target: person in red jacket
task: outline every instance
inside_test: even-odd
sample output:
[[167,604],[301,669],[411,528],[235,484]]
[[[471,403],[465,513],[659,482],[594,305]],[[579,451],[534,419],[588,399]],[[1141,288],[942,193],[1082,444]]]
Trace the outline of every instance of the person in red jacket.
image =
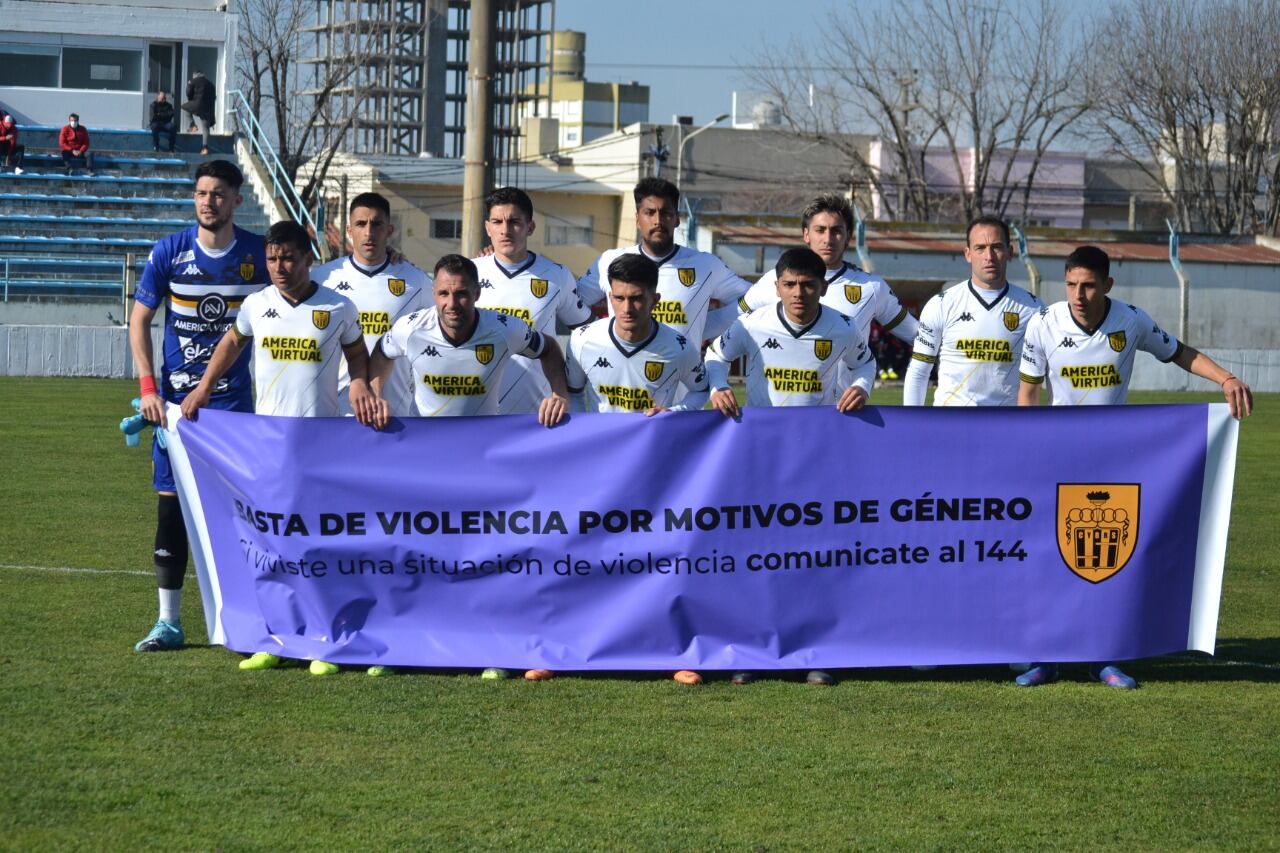
[[68,124],[61,129],[59,136],[59,143],[66,173],[70,176],[73,166],[73,161],[80,161],[88,171],[89,175],[93,176],[93,156],[90,150],[90,139],[88,131],[80,124],[78,115],[72,112],[68,119]]
[[21,164],[26,147],[18,144],[18,132],[13,116],[5,114],[0,125],[0,156],[4,157],[5,165],[13,168],[16,175],[24,174]]

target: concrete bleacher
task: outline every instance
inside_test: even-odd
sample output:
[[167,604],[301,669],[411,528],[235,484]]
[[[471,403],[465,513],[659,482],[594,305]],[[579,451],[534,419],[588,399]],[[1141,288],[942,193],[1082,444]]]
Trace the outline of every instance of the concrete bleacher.
[[[192,176],[198,163],[215,158],[237,160],[232,136],[210,136],[210,155],[199,155],[200,136],[179,133],[177,153],[154,153],[149,130],[90,130],[95,165],[92,177],[80,169],[67,176],[57,146],[58,127],[19,126],[20,141],[27,147],[22,175],[0,168],[0,285],[4,302],[17,299],[121,299],[128,266],[138,275],[155,240],[193,223]],[[237,225],[261,232],[267,226],[266,216],[248,192],[236,215]]]

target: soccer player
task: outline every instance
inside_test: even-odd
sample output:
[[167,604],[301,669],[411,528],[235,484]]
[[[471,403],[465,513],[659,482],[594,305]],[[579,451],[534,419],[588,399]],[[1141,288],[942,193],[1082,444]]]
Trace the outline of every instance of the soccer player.
[[[611,316],[576,329],[569,340],[567,359],[568,387],[577,410],[600,412],[642,412],[649,416],[665,411],[701,410],[707,399],[707,381],[699,348],[683,335],[653,319],[659,278],[659,266],[643,255],[625,252],[614,259],[607,270]],[[678,387],[683,386],[686,394],[678,404],[675,400]]]
[[[713,406],[727,417],[737,418],[741,412],[728,382],[729,365],[738,358],[746,357],[747,406],[798,406],[835,404],[839,412],[852,412],[864,407],[874,378],[875,365],[862,332],[848,316],[821,303],[828,270],[823,258],[807,247],[784,251],[774,270],[775,303],[743,315],[709,347],[706,364]],[[835,681],[826,671],[811,670],[805,679],[809,684],[830,685]],[[853,379],[841,391],[836,377],[838,364],[847,367]],[[755,674],[745,671],[732,675],[733,684],[748,684]]]
[[922,311],[910,365],[904,383],[904,405],[924,405],[932,365],[938,364],[939,377],[934,396],[934,406],[1013,406],[1018,400],[1018,360],[1027,324],[1043,305],[1038,298],[1006,281],[1006,272],[1011,253],[1008,226],[999,218],[983,215],[969,224],[966,233],[965,257],[971,268],[971,279],[950,287],[929,300]]
[[[137,289],[130,319],[129,340],[141,387],[141,412],[151,423],[165,425],[165,402],[180,403],[199,382],[218,341],[235,320],[243,299],[268,283],[262,237],[234,226],[234,212],[241,203],[242,174],[234,164],[224,160],[211,160],[196,168],[194,198],[197,225],[160,240],[153,249]],[[180,622],[181,597],[189,546],[167,452],[153,439],[153,485],[159,496],[154,558],[159,597],[159,618],[149,634],[134,647],[137,652],[180,649],[185,641]],[[252,412],[248,353],[235,362],[212,388],[208,405],[215,408]],[[151,330],[152,319],[163,301],[166,305],[160,383],[155,379]]]
[[[737,316],[736,302],[751,288],[749,283],[732,273],[717,256],[674,244],[674,229],[679,223],[679,189],[664,179],[653,177],[641,180],[632,191],[636,206],[636,225],[641,239],[637,246],[606,251],[578,281],[578,291],[589,305],[604,299],[601,282],[607,281],[607,271],[614,259],[623,254],[642,254],[659,265],[658,302],[653,311],[653,318],[683,335],[699,349],[705,340],[718,336]],[[713,311],[710,304],[714,300],[723,307]]]
[[[574,278],[566,268],[528,250],[528,239],[536,230],[532,200],[523,190],[504,186],[486,197],[485,229],[493,248],[492,254],[473,259],[478,271],[481,289],[478,306],[518,318],[546,337],[555,338],[557,321],[570,328],[581,326],[592,319],[591,311],[579,296]],[[530,358],[515,354],[503,375],[498,404],[500,414],[534,413],[551,391],[540,369]]]
[[[1251,388],[1203,353],[1171,337],[1140,308],[1108,298],[1114,282],[1109,275],[1109,256],[1099,248],[1085,245],[1070,253],[1065,264],[1066,300],[1041,310],[1028,326],[1021,356],[1019,406],[1040,405],[1042,388],[1048,381],[1053,406],[1125,404],[1135,355],[1140,350],[1220,385],[1233,417],[1244,418],[1252,412]],[[1090,668],[1091,676],[1112,687],[1132,690],[1138,683],[1113,663],[1094,663]],[[1019,686],[1036,686],[1054,681],[1059,673],[1055,663],[1038,663],[1015,679]]]
[[[862,270],[844,259],[855,223],[851,203],[842,196],[830,194],[816,197],[802,212],[802,241],[824,261],[826,289],[822,299],[823,304],[849,317],[860,331],[863,342],[870,346],[872,321],[878,322],[883,329],[909,345],[917,335],[918,324],[900,301],[885,279]],[[780,299],[775,287],[777,272],[771,270],[765,273],[738,303],[740,310],[746,312],[774,304]],[[841,387],[848,387],[853,378],[845,369],[840,370]]]
[[[378,341],[400,317],[427,307],[431,284],[431,277],[404,258],[394,257],[388,246],[395,232],[388,200],[378,193],[365,192],[352,199],[349,206],[347,234],[352,246],[352,253],[312,269],[311,276],[314,281],[350,299],[358,310],[360,324],[367,350],[370,355]],[[402,417],[414,414],[413,383],[406,363],[398,363],[384,390],[391,414]],[[350,372],[344,360],[339,373],[339,404],[342,414],[353,414],[348,395]]]

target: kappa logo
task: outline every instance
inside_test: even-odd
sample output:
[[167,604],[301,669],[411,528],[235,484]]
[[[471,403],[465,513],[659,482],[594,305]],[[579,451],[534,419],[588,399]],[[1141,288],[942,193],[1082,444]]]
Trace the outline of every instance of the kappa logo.
[[346,282],[341,282],[334,288],[338,291],[351,291],[354,289],[351,285]]
[[1134,553],[1137,541],[1140,503],[1140,484],[1059,484],[1057,499],[1057,535],[1060,553],[1068,568],[1078,576],[1094,584],[1107,580],[1124,568]]
[[660,361],[645,361],[644,374],[646,379],[651,382],[656,382],[662,377],[665,367],[665,363]]
[[862,287],[859,285],[844,285],[844,291],[845,297],[848,302],[856,304],[860,301],[862,294]]
[[687,339],[684,335],[677,334],[676,337],[677,342],[682,350],[687,349]]
[[263,319],[264,318],[278,319],[280,315],[278,313],[274,308],[270,308],[262,314]]
[[1015,331],[1018,329],[1020,321],[1020,316],[1015,312],[1005,311],[1007,312],[1003,312],[1003,322],[1006,329],[1010,331]]
[[1111,348],[1115,352],[1120,353],[1124,351],[1127,341],[1126,334],[1124,330],[1108,334],[1108,342]]
[[508,324],[508,317],[506,314],[498,313],[495,318],[504,326]]
[[494,287],[488,279],[481,279],[480,284],[481,289],[491,289]]
[[826,360],[832,353],[833,342],[829,339],[818,339],[814,341],[814,354],[820,360]]
[[325,330],[329,324],[331,314],[330,310],[313,309],[312,314],[312,321],[314,326],[319,330]]
[[963,322],[970,322],[974,321],[974,317],[971,313],[966,311],[959,316],[958,321]]
[[534,297],[541,299],[547,295],[549,284],[548,279],[532,278],[530,281],[530,290]]
[[692,286],[696,280],[696,270],[693,268],[678,268],[678,279],[681,284],[687,287]]
[[773,349],[780,349],[781,345],[779,343],[775,338],[770,337],[766,341],[762,346],[762,348]]
[[1063,348],[1075,348],[1077,345],[1075,341],[1069,337],[1064,337],[1059,346]]
[[483,365],[489,364],[492,360],[494,356],[494,344],[479,344],[474,348],[475,356],[478,362]]
[[178,274],[188,276],[199,276],[203,273],[197,264],[190,263]]
[[437,357],[440,355],[436,347],[432,345],[429,345],[421,351],[420,356]]
[[388,289],[391,294],[398,297],[404,294],[406,290],[406,283],[404,279],[396,278],[389,278],[387,282]]
[[613,367],[606,357],[602,356],[595,361],[594,367],[601,368],[611,369]]

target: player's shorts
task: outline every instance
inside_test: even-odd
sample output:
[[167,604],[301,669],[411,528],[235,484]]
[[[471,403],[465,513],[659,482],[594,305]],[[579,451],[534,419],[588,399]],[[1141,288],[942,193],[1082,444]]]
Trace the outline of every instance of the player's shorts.
[[[153,429],[152,455],[153,459],[153,487],[156,492],[176,492],[176,486],[167,450],[161,447]],[[251,392],[247,392],[239,396],[210,400],[207,408],[252,413],[253,411],[253,401]]]

